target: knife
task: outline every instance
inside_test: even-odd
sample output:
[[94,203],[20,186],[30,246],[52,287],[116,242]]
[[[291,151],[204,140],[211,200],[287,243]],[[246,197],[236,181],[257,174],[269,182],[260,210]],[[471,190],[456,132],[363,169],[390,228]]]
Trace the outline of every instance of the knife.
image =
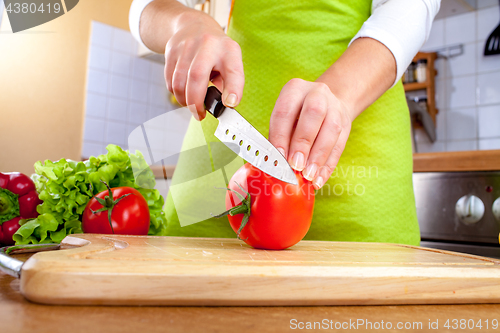
[[297,179],[295,174],[285,158],[275,147],[242,116],[233,108],[224,106],[222,102],[222,96],[219,90],[214,86],[208,87],[205,99],[205,107],[219,122],[214,135],[231,150],[255,167],[273,177],[285,182],[298,185]]

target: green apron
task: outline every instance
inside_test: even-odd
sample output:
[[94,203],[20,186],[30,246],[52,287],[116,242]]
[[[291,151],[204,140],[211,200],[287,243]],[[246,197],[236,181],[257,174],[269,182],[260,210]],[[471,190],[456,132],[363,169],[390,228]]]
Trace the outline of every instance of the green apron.
[[[401,81],[362,113],[354,122],[347,145],[336,169],[323,188],[317,192],[312,226],[304,239],[342,241],[382,242],[418,245],[420,240],[412,183],[412,157],[409,114]],[[292,78],[314,81],[342,55],[350,41],[370,15],[371,0],[297,0],[236,0],[227,34],[241,45],[245,74],[245,86],[242,100],[237,110],[264,135],[268,135],[270,114],[283,86]],[[208,115],[201,123],[192,119],[183,143],[183,150],[196,147],[207,152],[195,156],[196,149],[191,149],[189,154],[181,153],[173,179],[177,187],[186,186],[183,194],[176,196],[175,208],[172,196],[172,187],[167,198],[165,209],[168,222],[166,234],[178,236],[223,237],[236,237],[226,218],[212,219],[181,227],[176,208],[196,207],[202,200],[194,194],[196,189],[190,189],[186,179],[194,179],[193,175],[206,175],[210,170],[215,172],[223,154],[216,154],[210,145],[219,141],[213,135],[218,122]],[[226,182],[242,163],[238,157],[226,166],[224,178]]]

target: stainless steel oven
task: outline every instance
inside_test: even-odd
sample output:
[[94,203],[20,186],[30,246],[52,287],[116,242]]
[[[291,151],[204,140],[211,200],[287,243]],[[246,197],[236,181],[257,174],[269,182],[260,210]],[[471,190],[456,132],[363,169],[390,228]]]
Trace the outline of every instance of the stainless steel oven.
[[413,178],[418,220],[420,226],[422,242],[421,246],[467,253],[496,258],[500,258],[499,234],[500,230],[500,172],[475,172],[430,172],[414,173]]

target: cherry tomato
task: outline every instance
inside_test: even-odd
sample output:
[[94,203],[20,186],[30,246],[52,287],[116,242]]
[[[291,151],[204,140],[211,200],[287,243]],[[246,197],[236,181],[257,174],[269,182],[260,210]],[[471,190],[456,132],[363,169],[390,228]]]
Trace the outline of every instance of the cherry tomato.
[[14,243],[12,237],[14,234],[19,228],[19,222],[21,219],[21,217],[17,217],[15,218],[10,220],[3,223],[0,228],[0,246],[5,245],[13,245]]
[[9,175],[8,173],[10,179],[8,183],[7,189],[14,193],[15,193],[20,196],[22,196],[26,194],[31,191],[35,191],[35,186],[33,181],[27,176],[21,173],[10,173]]
[[[135,189],[128,187],[118,187],[99,193],[89,201],[84,211],[82,221],[82,230],[86,233],[115,234],[140,235],[147,235],[149,230],[150,222],[150,215],[148,205],[143,196]],[[108,210],[111,210],[111,226],[108,216]]]
[[[240,193],[244,197],[250,196],[250,214],[247,222],[241,230],[239,237],[248,244],[256,248],[277,250],[287,248],[301,241],[308,231],[312,220],[315,197],[314,189],[312,183],[303,178],[300,172],[295,172],[299,185],[288,184],[270,176],[247,163],[234,174],[229,184],[229,190],[226,195],[226,209],[236,211],[241,210],[233,207],[240,205],[242,201],[233,191]],[[231,227],[238,234],[245,212],[228,216]],[[244,189],[241,189],[238,184]]]

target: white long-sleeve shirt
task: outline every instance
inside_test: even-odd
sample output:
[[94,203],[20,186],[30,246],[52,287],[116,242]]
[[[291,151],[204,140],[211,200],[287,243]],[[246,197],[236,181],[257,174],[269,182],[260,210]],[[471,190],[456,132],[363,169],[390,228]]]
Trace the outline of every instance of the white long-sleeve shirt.
[[[351,41],[351,43],[356,39],[362,37],[368,37],[377,40],[386,46],[392,53],[396,61],[397,73],[394,85],[398,82],[415,55],[423,45],[429,36],[433,20],[439,10],[440,6],[441,0],[373,0],[372,5],[372,14]],[[152,0],[134,0],[131,6],[129,17],[129,23],[131,32],[138,42],[145,46],[142,41],[139,31],[140,19],[143,10]],[[193,7],[197,4],[205,2],[203,0],[177,0],[188,7]]]

